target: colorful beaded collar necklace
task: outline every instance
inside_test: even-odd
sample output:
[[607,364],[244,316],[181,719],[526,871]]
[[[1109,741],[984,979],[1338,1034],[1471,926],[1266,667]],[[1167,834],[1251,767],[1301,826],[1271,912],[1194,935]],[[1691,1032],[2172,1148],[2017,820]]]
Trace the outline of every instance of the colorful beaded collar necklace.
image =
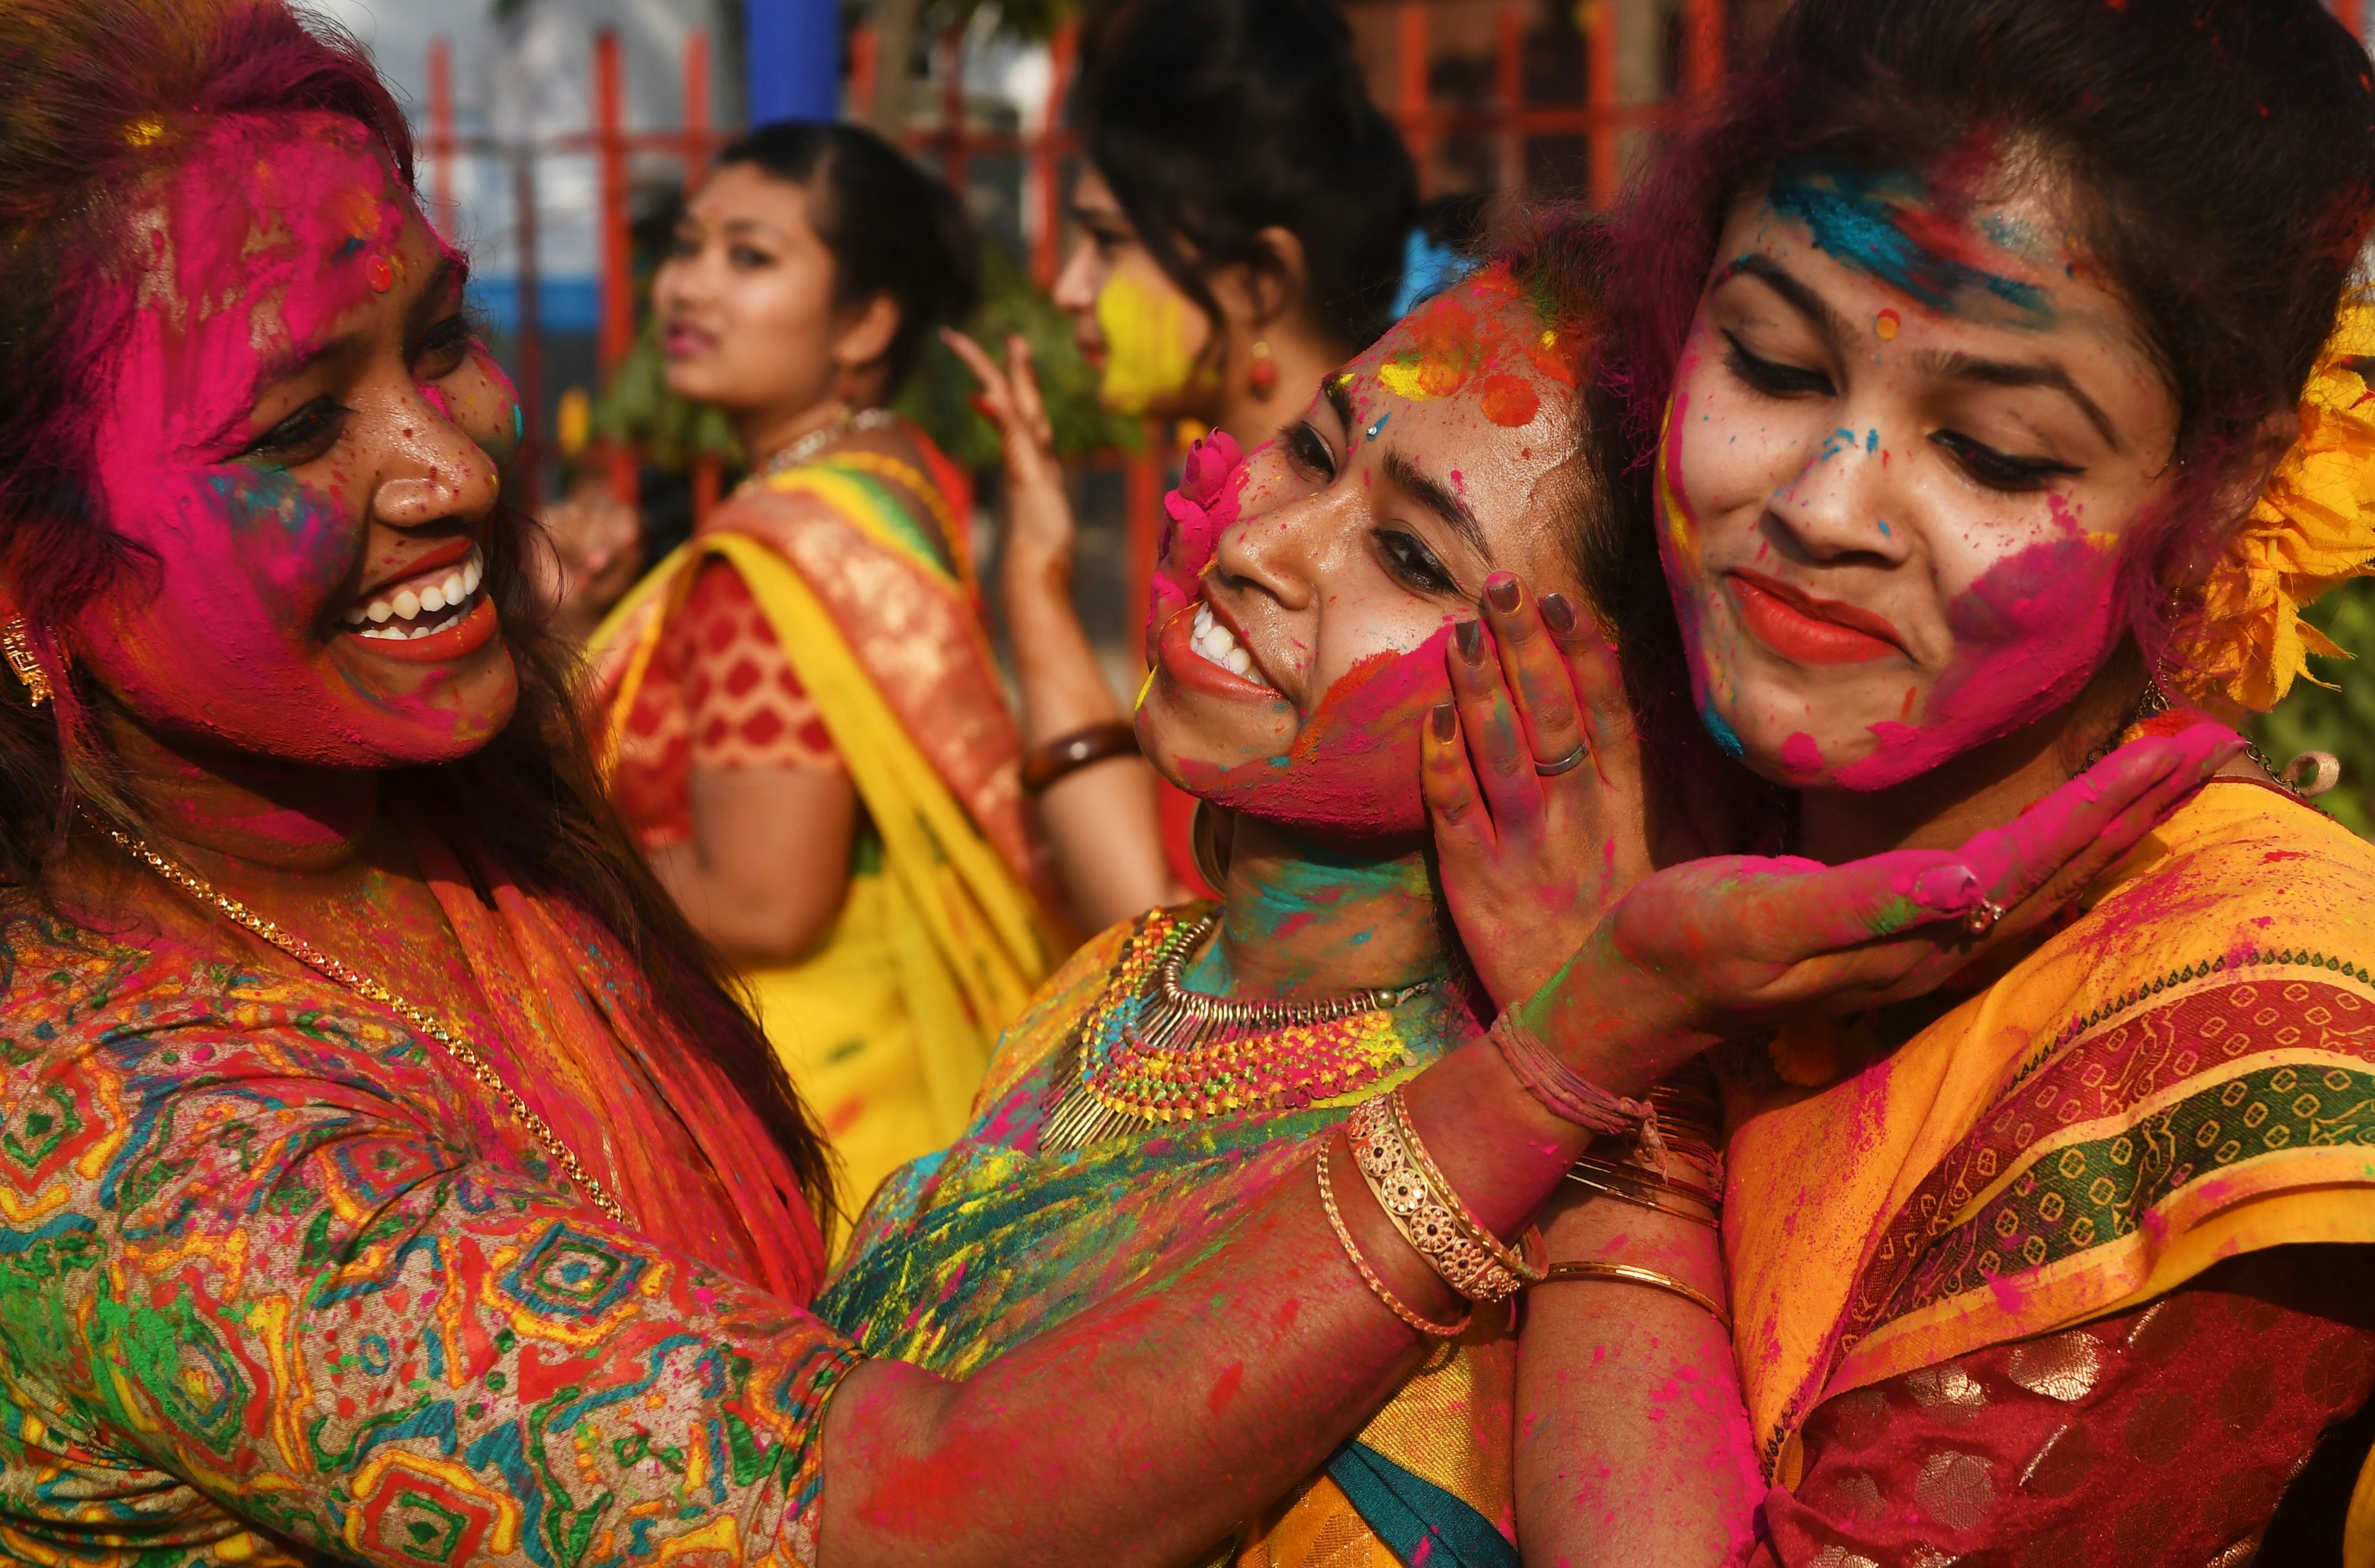
[[1059,1056],[1039,1145],[1047,1151],[1071,1151],[1117,1134],[1246,1111],[1294,1109],[1354,1092],[1399,1067],[1416,1065],[1391,1017],[1393,1009],[1433,986],[1433,980],[1404,987],[1369,989],[1308,1003],[1240,1001],[1188,991],[1180,983],[1184,965],[1219,925],[1219,910],[1189,921],[1164,910],[1145,915],[1126,941],[1102,994],[1077,1025]]

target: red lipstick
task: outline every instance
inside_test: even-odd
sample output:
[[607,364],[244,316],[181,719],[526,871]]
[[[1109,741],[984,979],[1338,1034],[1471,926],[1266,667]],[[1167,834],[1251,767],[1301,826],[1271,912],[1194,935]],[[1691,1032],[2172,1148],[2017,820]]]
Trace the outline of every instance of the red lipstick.
[[1824,666],[1861,663],[1905,653],[1902,639],[1892,623],[1875,613],[1837,601],[1817,598],[1791,585],[1747,570],[1733,570],[1728,577],[1742,619],[1752,634],[1782,657],[1802,665]]

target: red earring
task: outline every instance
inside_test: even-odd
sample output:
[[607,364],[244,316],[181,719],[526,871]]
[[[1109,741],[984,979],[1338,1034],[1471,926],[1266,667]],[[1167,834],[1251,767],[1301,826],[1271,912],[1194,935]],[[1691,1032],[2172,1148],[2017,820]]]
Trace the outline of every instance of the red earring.
[[1251,364],[1248,372],[1249,386],[1258,399],[1267,400],[1275,392],[1279,374],[1267,340],[1257,339],[1250,347]]

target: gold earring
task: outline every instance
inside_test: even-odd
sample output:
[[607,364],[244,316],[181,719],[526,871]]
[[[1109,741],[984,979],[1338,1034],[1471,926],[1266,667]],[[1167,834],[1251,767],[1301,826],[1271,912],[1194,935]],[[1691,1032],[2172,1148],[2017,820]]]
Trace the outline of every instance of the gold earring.
[[30,705],[36,708],[52,700],[54,693],[49,676],[31,648],[26,619],[21,615],[11,619],[0,631],[0,653],[4,653],[8,666],[27,690]]

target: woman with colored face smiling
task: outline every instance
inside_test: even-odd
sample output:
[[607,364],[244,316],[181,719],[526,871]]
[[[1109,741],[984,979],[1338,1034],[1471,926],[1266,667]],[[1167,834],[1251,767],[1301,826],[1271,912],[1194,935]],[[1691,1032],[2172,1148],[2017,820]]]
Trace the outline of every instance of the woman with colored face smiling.
[[721,409],[735,421],[754,475],[619,605],[591,640],[593,699],[613,793],[655,869],[697,929],[739,966],[796,1086],[829,1128],[853,1206],[899,1163],[943,1145],[961,1128],[990,1047],[1068,943],[1049,912],[1062,904],[1020,790],[1021,749],[987,643],[968,557],[967,481],[918,428],[886,410],[933,327],[971,307],[975,238],[956,195],[863,127],[786,123],[764,126],[726,148],[689,204],[654,287],[672,390]]
[[[1069,316],[1108,408],[1212,427],[1250,451],[1310,402],[1321,379],[1389,326],[1416,208],[1415,173],[1393,124],[1369,101],[1346,24],[1329,0],[1140,0],[1117,9],[1091,40],[1077,100],[1086,156],[1070,200],[1078,235],[1052,292]],[[950,337],[985,386],[982,407],[999,425],[1005,448],[1004,534],[998,585],[1012,650],[1026,741],[1046,760],[1034,773],[1050,843],[1087,924],[1102,928],[1194,885],[1185,796],[1164,786],[1133,756],[1128,725],[1072,605],[1074,523],[1024,338],[1010,338],[1003,365],[964,337]]]
[[[2332,582],[2375,568],[2375,429],[2367,372],[2375,317],[2348,292],[2375,208],[2375,95],[2364,50],[2311,0],[2134,0],[2109,7],[2036,0],[1799,0],[1761,73],[1645,175],[1626,240],[1637,338],[1624,380],[1657,450],[1637,501],[1661,559],[1703,728],[1751,772],[1796,793],[1795,852],[1823,862],[1948,843],[2057,809],[2050,793],[2121,737],[2272,704],[2318,646],[2296,609]],[[2369,1433],[2353,1416],[2375,1391],[2375,1171],[2358,1146],[2375,1071],[2375,852],[2240,759],[2111,872],[1983,908],[1988,940],[1936,997],[1778,1031],[1768,1049],[1733,1057],[1722,1226],[1750,1441],[1774,1488],[1757,1514],[1755,1562],[1774,1563],[2334,1562]],[[1666,919],[1652,886],[1619,905],[1523,1019],[1585,1055],[1613,999],[1600,964]],[[1520,1506],[1587,1537],[1610,1504],[1589,1422],[1535,1429],[1570,1479]],[[1589,1355],[1602,1300],[1545,1294],[1527,1332]]]
[[[1420,1362],[1424,1337],[1381,1301],[1441,1323],[1550,1190],[1589,1134],[1545,1112],[1492,1051],[1458,1050],[1402,1086],[1428,1191],[1452,1196],[1469,1268],[1431,1267],[1361,1182],[1315,1188],[1318,1160],[1249,1173],[1164,1286],[1093,1306],[953,1381],[862,1354],[805,1309],[822,1267],[823,1149],[766,1044],[602,804],[568,716],[495,475],[516,438],[515,404],[458,312],[461,263],[420,218],[403,116],[360,53],[266,0],[22,0],[0,10],[0,639],[19,693],[0,706],[0,919],[8,960],[0,991],[0,1535],[12,1560],[153,1567],[232,1562],[1013,1563],[1181,1562],[1309,1475]],[[1989,885],[1957,851],[1807,873],[1806,888],[1923,946]],[[1231,571],[1291,592],[1306,536],[1249,542]],[[1817,955],[1838,932],[1784,930],[1737,900],[1717,917],[1791,955]],[[1500,507],[1542,477],[1524,456],[1472,477]],[[1410,924],[1372,961],[1380,984],[1427,963]],[[1282,682],[1308,690],[1293,652],[1247,619]],[[1329,640],[1320,667],[1407,643],[1408,618],[1373,649]],[[1381,908],[1408,899],[1407,871],[1365,889]],[[2133,769],[2117,759],[2101,777],[2124,799]],[[2028,845],[2048,865],[2070,847],[2050,834]]]
[[[1605,497],[1577,382],[1599,312],[1601,239],[1574,220],[1547,227],[1416,312],[1334,376],[1280,441],[1239,460],[1223,437],[1192,454],[1157,573],[1140,737],[1166,777],[1228,813],[1220,904],[1156,911],[1099,937],[1073,958],[1000,1045],[973,1127],[953,1148],[886,1182],[821,1308],[868,1349],[960,1376],[1111,1300],[1171,1299],[1186,1283],[1176,1271],[1245,1223],[1245,1200],[1348,1127],[1353,1153],[1318,1167],[1330,1205],[1377,1191],[1475,1305],[1457,1315],[1424,1316],[1391,1286],[1377,1293],[1405,1323],[1453,1342],[1398,1389],[1360,1434],[1243,1524],[1236,1560],[1266,1567],[1335,1562],[1513,1563],[1517,1495],[1533,1483],[1515,1445],[1520,1347],[1507,1297],[1521,1282],[1588,1259],[1450,1244],[1462,1223],[1425,1173],[1418,1099],[1440,1066],[1523,1051],[1483,1043],[1494,1008],[1566,956],[1542,943],[1646,875],[1651,834],[1621,678],[1576,601],[1604,547]],[[1591,1236],[1680,1291],[1680,1315],[1637,1291],[1612,1314],[1654,1352],[1548,1397],[1566,1410],[1638,1399],[1726,1346],[1701,1306],[1724,1288],[1710,1230]],[[1459,914],[1474,939],[1458,950],[1426,843],[1423,767],[1449,819],[1442,856],[1471,885],[1489,880],[1498,834],[1595,872],[1570,879],[1560,906],[1501,926],[1489,891]],[[1731,1463],[1743,1447],[1719,1404],[1668,1421],[1661,1452]],[[1976,898],[2002,858],[1994,850],[1904,889],[1908,906]],[[1469,713],[1486,811],[1452,799],[1471,762],[1450,737],[1455,704]],[[1735,1463],[1701,1482],[1745,1507],[1748,1471]],[[1488,667],[1517,680],[1535,718],[1521,728]],[[1795,903],[1808,941],[1823,898],[1810,882]],[[2154,792],[2141,772],[2112,790],[2124,802]]]

